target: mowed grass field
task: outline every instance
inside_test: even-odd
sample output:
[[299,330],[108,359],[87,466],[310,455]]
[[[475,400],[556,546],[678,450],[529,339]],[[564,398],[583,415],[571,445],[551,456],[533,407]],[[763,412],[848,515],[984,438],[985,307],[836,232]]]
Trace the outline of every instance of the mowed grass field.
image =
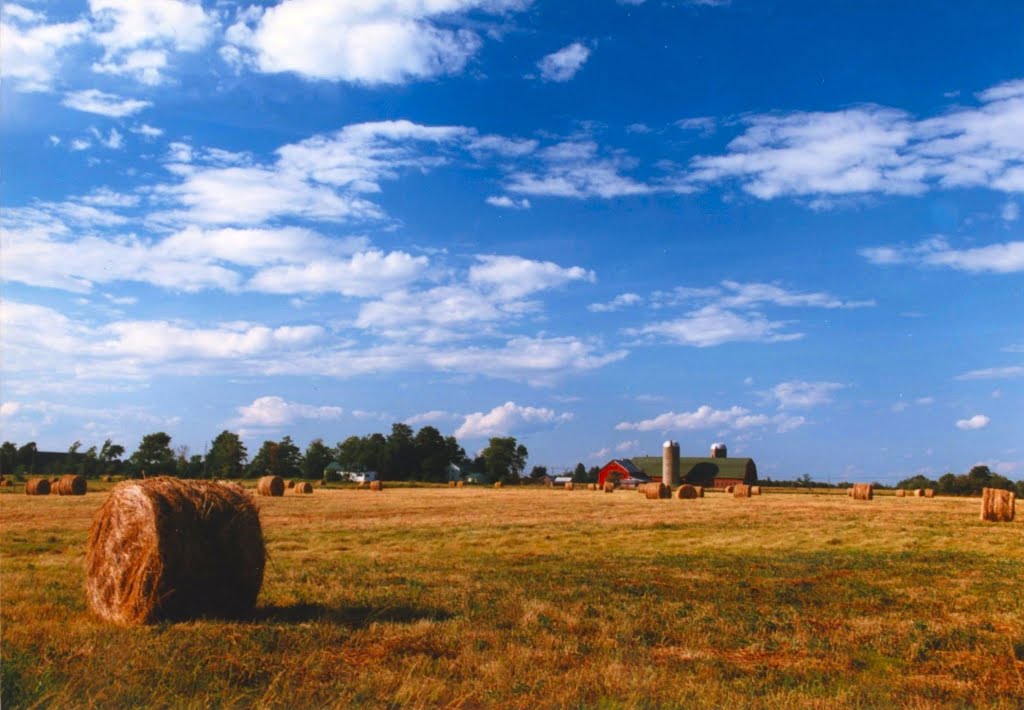
[[90,519],[106,497],[99,489],[79,498],[0,495],[0,616],[4,707],[504,707],[639,708],[1023,707],[1024,703],[1024,523],[981,523],[978,499],[880,497],[865,503],[842,495],[772,494],[741,500],[717,493],[701,499],[649,501],[637,494],[539,489],[395,488],[381,492],[317,489],[313,495],[258,499],[269,559],[256,616],[240,623],[209,620],[135,628],[110,627],[89,615],[83,595],[83,562]]

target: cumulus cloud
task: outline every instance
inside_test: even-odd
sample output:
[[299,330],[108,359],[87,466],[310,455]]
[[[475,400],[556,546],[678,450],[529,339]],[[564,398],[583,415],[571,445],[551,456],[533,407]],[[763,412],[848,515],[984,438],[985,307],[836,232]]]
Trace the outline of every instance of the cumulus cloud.
[[1004,366],[1000,367],[987,368],[974,370],[958,375],[955,379],[960,380],[973,380],[1004,379],[1020,377],[1024,377],[1024,366]]
[[332,0],[287,0],[263,11],[244,10],[226,33],[231,60],[267,73],[292,72],[307,79],[354,82],[369,84],[393,84],[461,72],[469,60],[482,46],[483,40],[477,32],[467,27],[452,26],[463,14],[471,11],[497,16],[524,8],[530,0],[444,0],[440,2],[392,2],[388,0],[370,0],[358,3],[339,3]]
[[588,309],[592,312],[611,312],[619,310],[623,308],[637,305],[643,301],[642,297],[634,293],[624,293],[618,295],[608,302],[604,303],[593,303],[588,305]]
[[676,413],[672,411],[664,413],[652,418],[635,422],[621,422],[615,426],[618,431],[652,431],[667,432],[680,430],[725,429],[738,430],[775,425],[780,433],[790,431],[802,425],[805,421],[803,417],[794,417],[782,414],[770,415],[756,413],[744,407],[734,406],[724,410],[716,409],[708,405],[703,405],[691,412]]
[[415,426],[432,425],[444,422],[450,422],[462,418],[457,414],[442,410],[430,410],[430,411],[419,413],[411,416],[405,419],[405,423],[411,426]]
[[626,196],[648,194],[664,188],[656,188],[629,176],[625,172],[635,167],[635,161],[618,152],[602,152],[594,141],[582,138],[575,138],[543,148],[537,152],[532,166],[514,167],[506,177],[506,188],[509,192],[534,196],[547,196],[580,199],[585,199],[597,197],[607,199]]
[[911,245],[894,245],[866,248],[859,251],[860,255],[872,264],[881,265],[910,265],[925,268],[947,268],[970,273],[1016,273],[1024,271],[1024,241],[1012,241],[965,249],[954,249],[945,238],[937,237]]
[[67,93],[62,101],[64,105],[79,111],[97,114],[114,118],[121,118],[135,114],[152,105],[149,101],[134,99],[128,99],[94,89],[89,89]]
[[84,20],[48,24],[44,14],[13,3],[4,3],[3,17],[0,21],[0,64],[3,68],[4,83],[11,82],[16,90],[24,92],[36,92],[49,91],[58,72],[64,50],[82,41],[90,27]]
[[535,292],[558,287],[572,281],[583,281],[592,282],[596,280],[594,272],[578,266],[564,268],[550,261],[538,261],[512,256],[482,255],[477,257],[477,262],[469,269],[469,282],[496,293],[498,297],[505,299],[520,298]]
[[501,208],[522,210],[529,209],[531,205],[528,199],[524,198],[517,200],[505,195],[500,196],[490,196],[486,198],[485,202],[490,205]]
[[487,412],[478,412],[467,415],[455,434],[456,438],[478,438],[508,435],[545,428],[571,420],[573,416],[571,413],[558,413],[551,409],[517,405],[510,401]]
[[986,427],[990,422],[990,418],[981,414],[976,414],[967,419],[961,419],[956,422],[956,428],[963,430],[977,430]]
[[338,419],[343,413],[343,408],[334,406],[318,406],[288,401],[278,396],[264,396],[256,399],[250,404],[237,407],[238,416],[232,423],[237,426],[249,428],[274,428],[291,424],[301,419],[324,420]]
[[831,402],[833,393],[846,387],[842,383],[824,381],[810,382],[796,380],[777,384],[770,390],[770,396],[777,402],[780,409],[808,408]]
[[582,68],[591,54],[590,48],[579,42],[575,42],[563,48],[542,58],[537,64],[542,80],[553,82],[565,82],[571,80]]
[[783,332],[788,324],[784,321],[773,321],[758,313],[741,314],[715,305],[710,305],[692,312],[680,318],[652,323],[636,328],[625,329],[626,335],[641,336],[657,341],[699,347],[709,347],[731,342],[757,342],[772,343],[796,340],[805,337],[800,332]]

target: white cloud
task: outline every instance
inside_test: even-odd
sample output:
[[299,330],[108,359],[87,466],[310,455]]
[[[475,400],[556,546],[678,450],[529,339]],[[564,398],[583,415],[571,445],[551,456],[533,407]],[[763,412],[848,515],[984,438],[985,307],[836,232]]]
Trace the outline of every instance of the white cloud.
[[711,135],[715,132],[717,125],[716,121],[713,117],[707,116],[702,117],[694,117],[683,119],[676,121],[674,125],[682,130],[695,131],[706,137]]
[[956,423],[956,427],[962,430],[977,430],[986,427],[990,422],[990,418],[984,415],[977,414],[967,419],[958,420]]
[[708,305],[677,319],[667,320],[625,330],[626,334],[636,336],[645,336],[649,339],[699,347],[709,347],[731,342],[757,342],[770,343],[790,341],[802,338],[804,334],[795,332],[782,332],[789,323],[782,321],[773,321],[758,313],[741,314],[715,305]]
[[81,41],[88,31],[88,23],[82,20],[64,23],[46,24],[44,15],[13,3],[4,3],[3,17],[0,23],[0,65],[3,69],[4,83],[11,82],[17,91],[36,92],[49,91],[59,70],[63,51]]
[[490,196],[486,198],[485,202],[493,206],[508,209],[517,209],[522,210],[529,209],[531,205],[528,199],[524,198],[516,200],[506,195],[500,196]]
[[618,453],[631,453],[639,450],[640,444],[638,440],[630,440],[621,442],[615,446],[615,451]]
[[1016,273],[1024,271],[1024,241],[1016,241],[992,244],[980,247],[964,249],[954,249],[944,238],[938,237],[923,241],[911,246],[897,245],[867,248],[860,250],[859,254],[873,264],[880,265],[908,264],[920,267],[943,267],[970,273]]
[[303,78],[376,84],[392,84],[461,72],[468,61],[482,46],[482,38],[470,28],[451,27],[463,13],[472,11],[498,15],[524,8],[530,0],[445,0],[417,1],[367,0],[357,3],[341,3],[330,0],[287,0],[262,12],[246,10],[226,33],[226,38],[235,51],[231,56],[236,64],[248,64],[263,72],[294,72]]
[[805,421],[803,417],[793,417],[782,414],[773,415],[759,414],[742,407],[736,406],[721,411],[708,405],[703,405],[691,412],[667,412],[650,419],[633,422],[621,422],[614,427],[620,431],[653,431],[668,432],[678,430],[726,429],[737,430],[776,425],[778,433],[785,433],[801,426]]
[[602,156],[595,142],[583,139],[571,139],[545,148],[537,153],[538,165],[532,168],[513,168],[506,177],[506,189],[510,192],[529,195],[562,197],[578,199],[597,197],[606,199],[655,192],[656,188],[627,176],[623,172],[634,167],[634,161],[617,152]]
[[570,282],[580,280],[590,282],[596,281],[595,273],[578,266],[565,268],[548,261],[537,261],[513,256],[481,255],[476,257],[477,263],[469,269],[469,282],[482,288],[493,291],[497,297],[504,299],[516,299],[538,291],[555,288]]
[[575,42],[559,50],[542,58],[537,64],[541,77],[544,81],[563,82],[571,80],[582,68],[591,54],[590,48],[579,42]]
[[95,128],[91,131],[100,144],[112,150],[118,150],[124,146],[124,136],[114,128],[111,129],[106,137]]
[[415,426],[432,425],[438,423],[454,421],[462,417],[454,413],[442,410],[433,410],[413,415],[404,420],[410,426]]
[[291,424],[301,419],[322,420],[338,419],[342,414],[344,409],[334,406],[318,406],[288,401],[278,396],[265,396],[255,399],[251,404],[238,407],[238,416],[232,423],[237,426],[248,428],[274,428]]
[[1020,215],[1020,207],[1019,203],[1013,200],[1009,200],[1003,204],[1000,214],[1002,220],[1008,223],[1014,222],[1018,220]]
[[1020,377],[1024,377],[1024,366],[1005,366],[973,370],[959,375],[954,379],[961,380],[973,380],[1004,379]]
[[845,387],[842,383],[822,381],[815,382],[797,381],[789,381],[780,383],[773,387],[770,393],[772,398],[777,401],[779,409],[807,408],[817,406],[831,402],[833,393]]
[[496,407],[489,412],[477,412],[466,416],[464,422],[454,433],[457,438],[473,438],[505,436],[526,431],[533,431],[568,421],[574,417],[571,413],[558,413],[548,408],[538,408],[518,405],[511,401]]
[[183,0],[154,0],[143,2],[132,0],[89,0],[95,26],[92,38],[105,49],[102,61],[93,64],[93,70],[100,73],[131,76],[144,84],[157,85],[164,80],[162,72],[168,67],[170,52],[194,52],[200,50],[210,42],[218,25],[215,15],[206,13],[200,3]]
[[62,103],[67,106],[76,110],[115,118],[119,118],[135,114],[152,105],[149,101],[133,99],[127,99],[95,89],[89,89],[67,93]]
[[81,151],[88,150],[92,146],[91,142],[85,139],[73,139],[70,145],[70,149],[73,151]]
[[404,252],[384,252],[376,250],[357,253],[346,259],[326,259],[297,264],[274,266],[261,270],[248,282],[247,287],[260,292],[280,294],[315,293],[340,293],[345,295],[367,297],[380,294],[404,285],[417,279],[427,267],[429,259],[410,255]]
[[634,293],[624,293],[616,296],[610,301],[606,303],[593,303],[588,305],[588,310],[592,312],[611,312],[619,310],[626,307],[634,306],[642,302],[642,297]]
[[129,129],[134,133],[141,135],[147,138],[155,138],[161,136],[165,132],[161,129],[144,123]]
[[612,452],[610,448],[604,447],[596,451],[589,453],[586,458],[589,460],[604,460],[608,458]]

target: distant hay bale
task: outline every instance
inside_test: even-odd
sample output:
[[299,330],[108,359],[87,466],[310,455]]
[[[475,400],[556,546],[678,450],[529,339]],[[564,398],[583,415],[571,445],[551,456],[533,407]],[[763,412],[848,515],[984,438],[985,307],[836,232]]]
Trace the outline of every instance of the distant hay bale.
[[598,490],[598,487],[596,483],[591,483],[587,484],[587,490],[590,491],[594,491]]
[[695,486],[688,484],[684,484],[677,490],[676,497],[679,499],[695,499],[701,496],[700,495]]
[[89,606],[101,619],[122,624],[135,624],[209,616],[233,618],[243,617],[253,609],[262,583],[265,563],[265,549],[257,507],[251,497],[239,484],[159,477],[118,483],[93,520],[86,552],[86,593]]
[[311,483],[307,481],[302,481],[300,482],[292,482],[293,484],[292,489],[294,493],[299,494],[313,494],[313,487]]
[[989,488],[983,488],[981,515],[981,521],[1002,522],[1013,522],[1015,515],[1015,493],[1011,491]]
[[671,498],[671,487],[659,481],[660,482],[652,482],[647,484],[644,491],[646,498],[650,500],[659,499],[666,499]]
[[750,494],[753,496],[758,496],[762,495],[762,490],[761,486],[750,486]]
[[734,498],[750,498],[752,493],[751,488],[753,487],[746,485],[742,484],[738,484],[733,487],[733,494]]
[[501,481],[496,481],[494,484],[494,488],[502,488],[503,486],[503,482]]
[[358,481],[356,488],[361,490],[364,489],[368,489],[368,484],[364,481],[360,481],[359,483]]
[[55,487],[57,494],[61,496],[72,495],[85,495],[87,491],[87,486],[86,477],[79,475],[66,475],[60,477],[57,481]]
[[109,483],[113,482],[113,476],[108,474],[102,477],[102,482]]
[[615,490],[615,484],[610,481],[606,481],[603,487],[603,491],[606,493],[613,493]]
[[26,494],[31,495],[49,495],[51,491],[51,485],[48,479],[44,478],[33,479],[26,482],[25,489]]
[[853,490],[851,494],[854,500],[873,500],[873,484],[867,483],[856,483],[851,490]]
[[448,481],[448,485],[451,489],[452,488],[456,487],[456,482],[452,480],[450,480]]
[[916,497],[924,497],[925,494],[923,489],[918,488],[913,490],[913,496]]
[[294,489],[296,485],[296,481],[292,480],[288,480],[290,481],[287,481],[286,486],[288,489]]
[[319,487],[323,488],[327,487],[327,483],[325,480],[321,479],[319,482]]
[[569,481],[564,484],[564,489],[568,491],[573,491],[574,489],[574,483],[571,481]]
[[725,492],[728,494],[733,494],[735,491],[735,485],[730,485],[725,488]]
[[14,482],[9,479],[3,479],[5,480],[0,480],[0,487],[4,487],[5,488],[14,486]]
[[285,488],[285,484],[283,478],[279,476],[264,476],[258,479],[257,486],[257,491],[259,495],[277,497],[283,496]]
[[371,491],[379,491],[383,490],[382,482],[378,480],[370,481],[369,488]]
[[924,489],[924,497],[929,498],[934,498],[935,494],[935,490],[931,488],[926,488],[928,489]]
[[463,480],[459,480],[457,483],[457,487],[460,488],[464,488],[466,484],[467,483]]
[[896,489],[895,494],[896,497],[905,497],[906,495],[906,490],[902,489]]
[[60,477],[54,477],[50,479],[51,485],[55,485],[60,479]]

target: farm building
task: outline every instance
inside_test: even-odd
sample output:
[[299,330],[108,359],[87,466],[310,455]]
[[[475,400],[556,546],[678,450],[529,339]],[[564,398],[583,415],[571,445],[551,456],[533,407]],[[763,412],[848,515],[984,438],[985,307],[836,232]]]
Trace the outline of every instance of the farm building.
[[[608,463],[599,471],[598,478],[598,485],[603,488],[605,482],[611,478],[611,480],[628,481],[632,479],[646,482],[650,480],[650,476],[640,469],[630,459],[614,459]],[[660,478],[660,471],[658,475]]]
[[485,474],[480,472],[470,471],[455,464],[449,464],[447,468],[448,481],[463,481],[469,484],[487,485],[493,482],[491,478]]

